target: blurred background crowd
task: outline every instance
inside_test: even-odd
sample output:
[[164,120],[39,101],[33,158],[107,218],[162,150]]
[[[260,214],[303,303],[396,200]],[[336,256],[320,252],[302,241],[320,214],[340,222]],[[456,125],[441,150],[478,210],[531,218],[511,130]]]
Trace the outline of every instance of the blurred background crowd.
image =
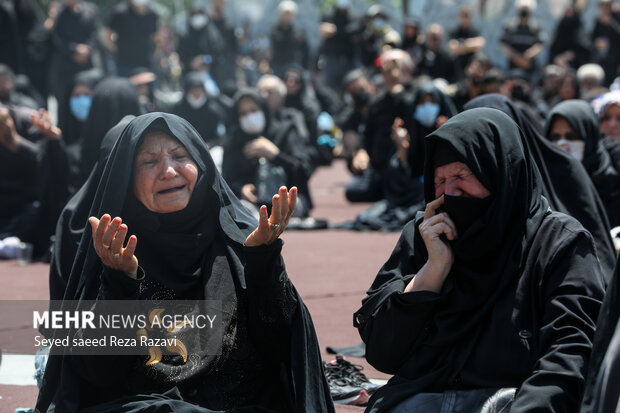
[[[620,225],[620,7],[615,1],[556,0],[537,4],[535,0],[438,0],[296,0],[179,0],[65,1],[0,0],[0,257],[13,258],[19,242],[34,243],[36,256],[46,258],[62,209],[110,148],[101,143],[107,131],[125,116],[157,111],[172,112],[190,121],[204,139],[229,185],[250,209],[267,202],[280,184],[299,186],[298,225],[309,227],[325,224],[308,220],[313,206],[308,182],[315,170],[337,158],[345,159],[352,175],[344,193],[350,202],[374,202],[369,210],[346,224],[347,228],[398,231],[424,204],[421,178],[424,159],[424,137],[461,110],[469,100],[491,92],[509,98],[536,133],[579,161],[590,177],[604,208],[599,218],[609,230]],[[574,110],[554,110],[561,102],[576,100],[589,104],[585,122]]]

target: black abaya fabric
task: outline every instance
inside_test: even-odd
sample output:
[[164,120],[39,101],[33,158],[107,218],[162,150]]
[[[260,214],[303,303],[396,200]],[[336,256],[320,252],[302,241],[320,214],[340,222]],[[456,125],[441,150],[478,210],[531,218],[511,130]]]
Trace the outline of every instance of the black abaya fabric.
[[[612,348],[613,344],[614,336],[620,336],[620,330],[619,326],[620,318],[620,258],[619,258],[614,272],[610,279],[599,315],[593,343],[592,354],[589,365],[588,374],[581,410],[581,413],[610,411],[612,410],[597,410],[592,407],[595,405],[601,405],[601,400],[596,400],[603,397],[606,389],[602,388],[598,381],[600,372],[607,353],[611,350],[617,353],[620,349],[620,342],[616,339],[615,348]],[[609,380],[608,396],[614,395],[612,394],[614,386],[617,394],[619,388],[617,379],[615,380]],[[618,366],[616,366],[616,374],[618,374]]]
[[354,319],[354,323],[366,345],[366,359],[379,370],[394,374],[393,378],[371,398],[367,412],[385,412],[417,393],[462,389],[518,387],[511,412],[532,411],[537,409],[568,410],[576,408],[580,398],[597,314],[603,294],[603,281],[590,234],[575,220],[563,214],[551,212],[541,192],[540,178],[522,144],[524,138],[518,127],[507,115],[495,109],[477,108],[456,115],[428,137],[424,181],[426,202],[434,200],[434,158],[437,145],[449,147],[491,193],[489,208],[451,243],[455,260],[440,293],[425,291],[403,293],[404,288],[425,263],[428,255],[418,229],[422,216],[407,224],[392,254],[377,276]]
[[128,79],[112,77],[104,80],[98,84],[94,91],[91,108],[82,130],[82,135],[80,173],[81,178],[79,184],[83,183],[89,175],[96,161],[101,142],[107,131],[127,115],[140,115],[140,109],[138,97],[135,87]]
[[100,147],[97,161],[86,184],[77,191],[66,204],[62,210],[55,229],[55,243],[53,247],[50,269],[49,285],[50,289],[50,300],[62,300],[65,294],[68,279],[75,256],[76,251],[82,239],[84,231],[87,227],[85,225],[89,216],[91,205],[85,201],[94,199],[97,189],[96,183],[100,180],[108,158],[121,133],[134,116],[128,115],[105,134]]
[[553,107],[549,114],[546,126],[546,135],[548,137],[555,117],[563,117],[585,143],[584,155],[582,163],[595,186],[606,209],[611,227],[620,226],[620,164],[615,164],[612,157],[603,142],[603,136],[600,131],[598,120],[592,108],[587,102],[580,100],[566,100]]
[[541,178],[540,184],[543,196],[547,199],[552,210],[558,211],[571,216],[578,220],[593,236],[601,266],[606,277],[612,272],[615,260],[615,250],[609,231],[610,226],[605,208],[586,170],[580,162],[565,152],[555,146],[537,132],[533,124],[527,117],[510,99],[498,94],[487,94],[473,99],[464,106],[465,110],[481,107],[486,107],[498,109],[510,116],[522,131],[523,145],[526,151],[533,159]]
[[[96,168],[63,215],[69,246],[61,246],[57,268],[61,273],[56,276],[57,292],[65,283],[64,300],[139,298],[196,299],[221,300],[225,336],[221,357],[197,354],[197,366],[174,366],[175,361],[156,363],[150,371],[137,358],[82,357],[59,354],[50,357],[37,404],[38,411],[78,411],[84,407],[109,402],[98,411],[147,411],[168,406],[170,391],[178,393],[187,411],[262,411],[275,410],[290,403],[290,411],[333,411],[328,387],[322,374],[319,350],[309,313],[286,275],[280,254],[281,242],[254,248],[244,247],[244,240],[257,224],[242,206],[217,171],[202,138],[188,122],[171,114],[154,113],[141,116],[112,130],[103,145],[115,144],[104,164],[106,149],[102,149],[101,165]],[[131,184],[134,157],[145,133],[153,130],[163,131],[183,144],[197,165],[199,176],[188,205],[183,211],[167,214],[156,214],[145,209],[134,197]],[[134,280],[102,266],[92,246],[92,234],[85,217],[105,214],[123,217],[131,231],[139,239],[136,251],[144,279]],[[69,266],[67,257],[72,252],[75,258]],[[157,393],[145,401],[144,394]],[[83,217],[82,229],[76,228]],[[262,340],[272,340],[267,346]]]

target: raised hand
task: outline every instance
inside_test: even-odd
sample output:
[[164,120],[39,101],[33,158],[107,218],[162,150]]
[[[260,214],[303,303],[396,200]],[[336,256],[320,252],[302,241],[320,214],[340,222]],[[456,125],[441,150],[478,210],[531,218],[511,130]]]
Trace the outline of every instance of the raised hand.
[[92,229],[93,241],[95,250],[104,265],[112,269],[124,272],[133,279],[137,278],[138,260],[134,254],[137,243],[137,236],[131,235],[125,246],[124,244],[128,231],[128,227],[123,223],[121,218],[117,217],[112,220],[109,214],[104,214],[101,219],[91,216],[88,220]]
[[38,112],[31,113],[31,120],[36,128],[47,138],[51,140],[59,140],[62,134],[61,130],[56,126],[52,124],[51,116],[45,109],[41,108]]
[[271,216],[268,217],[267,208],[265,205],[261,206],[259,212],[259,223],[257,228],[246,238],[245,245],[249,247],[270,244],[276,240],[284,231],[296,207],[297,197],[297,187],[292,187],[289,192],[286,187],[282,186],[277,194],[272,197],[272,207]]

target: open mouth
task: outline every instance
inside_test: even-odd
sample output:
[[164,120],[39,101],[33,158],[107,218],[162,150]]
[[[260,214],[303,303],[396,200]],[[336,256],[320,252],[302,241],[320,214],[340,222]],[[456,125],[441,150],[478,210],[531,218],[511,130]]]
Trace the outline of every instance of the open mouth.
[[181,185],[179,186],[170,188],[162,190],[157,192],[159,194],[167,194],[179,191],[185,188],[186,185]]

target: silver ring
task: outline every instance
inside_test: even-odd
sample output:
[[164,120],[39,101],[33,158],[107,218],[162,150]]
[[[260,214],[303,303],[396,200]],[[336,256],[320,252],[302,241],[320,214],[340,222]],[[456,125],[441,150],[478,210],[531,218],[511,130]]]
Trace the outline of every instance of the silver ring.
[[271,229],[276,230],[280,227],[280,224],[276,223],[275,224],[271,224]]
[[114,256],[114,258],[118,260],[119,258],[120,260],[120,253],[116,253],[112,256]]
[[103,244],[103,246],[105,249],[109,249],[110,247],[110,245],[107,245]]

